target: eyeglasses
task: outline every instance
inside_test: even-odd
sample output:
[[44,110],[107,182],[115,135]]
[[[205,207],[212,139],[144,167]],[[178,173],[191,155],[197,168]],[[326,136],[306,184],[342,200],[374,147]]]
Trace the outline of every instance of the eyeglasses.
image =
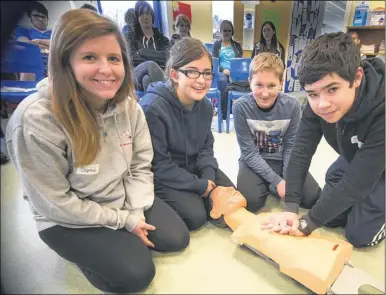
[[224,33],[231,33],[233,31],[231,30],[223,30]]
[[193,79],[197,79],[202,75],[205,80],[209,80],[213,79],[214,73],[210,71],[198,72],[200,71],[194,70],[190,70],[178,69],[178,71],[183,73],[184,74],[189,78]]

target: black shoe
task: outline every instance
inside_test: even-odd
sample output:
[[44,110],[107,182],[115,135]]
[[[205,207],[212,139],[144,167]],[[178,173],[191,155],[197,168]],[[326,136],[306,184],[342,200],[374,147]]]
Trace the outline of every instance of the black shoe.
[[1,152],[0,155],[0,165],[3,165],[8,163],[9,161],[9,159],[7,155]]

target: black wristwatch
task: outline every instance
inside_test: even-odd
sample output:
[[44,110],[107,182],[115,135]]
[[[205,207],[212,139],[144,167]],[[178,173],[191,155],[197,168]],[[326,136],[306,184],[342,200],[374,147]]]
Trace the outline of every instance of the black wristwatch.
[[307,222],[305,219],[301,218],[300,220],[299,218],[299,228],[298,226],[299,231],[303,233],[306,237],[307,236],[311,234],[310,228],[309,230]]

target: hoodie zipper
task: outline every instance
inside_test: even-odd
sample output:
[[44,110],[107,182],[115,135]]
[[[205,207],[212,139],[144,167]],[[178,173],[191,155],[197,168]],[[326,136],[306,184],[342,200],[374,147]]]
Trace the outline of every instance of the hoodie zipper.
[[344,150],[343,143],[342,143],[345,130],[346,130],[346,125],[341,129],[341,133],[340,131],[339,124],[337,123],[334,125],[336,126],[337,138],[338,145],[341,155],[341,156],[345,157],[344,152]]

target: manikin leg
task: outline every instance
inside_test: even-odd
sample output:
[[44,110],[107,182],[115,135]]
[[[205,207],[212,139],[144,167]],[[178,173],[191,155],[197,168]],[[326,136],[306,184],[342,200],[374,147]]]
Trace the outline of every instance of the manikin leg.
[[[384,292],[382,284],[376,281],[355,268],[350,267],[348,263],[352,253],[352,245],[345,241],[337,238],[323,237],[315,233],[307,237],[295,237],[271,232],[260,229],[260,223],[268,218],[269,213],[255,215],[245,209],[247,200],[240,193],[231,187],[217,187],[210,195],[212,204],[211,217],[216,219],[223,217],[225,222],[234,232],[231,237],[233,241],[241,245],[245,245],[266,259],[273,261],[279,267],[280,271],[299,282],[314,292],[320,294],[324,294],[328,292],[357,294],[360,286],[367,283]],[[341,290],[345,283],[343,277],[348,275],[353,278],[360,273],[356,280],[350,280],[346,289]]]

